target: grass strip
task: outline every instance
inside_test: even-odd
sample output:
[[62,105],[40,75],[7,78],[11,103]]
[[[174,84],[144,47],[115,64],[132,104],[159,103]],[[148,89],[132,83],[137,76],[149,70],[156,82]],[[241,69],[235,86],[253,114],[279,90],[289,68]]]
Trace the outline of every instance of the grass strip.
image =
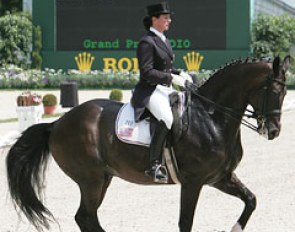
[[[57,113],[53,114],[44,114],[43,113],[42,118],[46,119],[47,118],[60,117],[65,114],[63,113]],[[0,123],[7,123],[16,122],[19,120],[16,118],[8,118],[6,119],[0,119]]]

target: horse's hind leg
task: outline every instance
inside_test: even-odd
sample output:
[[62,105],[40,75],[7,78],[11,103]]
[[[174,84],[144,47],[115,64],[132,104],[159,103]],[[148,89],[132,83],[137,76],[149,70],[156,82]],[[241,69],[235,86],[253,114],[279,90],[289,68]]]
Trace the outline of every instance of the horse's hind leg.
[[233,227],[231,232],[242,232],[246,225],[249,219],[256,207],[256,198],[254,194],[240,181],[234,173],[231,173],[231,174],[227,176],[219,182],[215,183],[213,186],[222,191],[226,193],[237,197],[241,199],[245,204],[244,210],[243,211],[235,226]]
[[86,183],[79,183],[80,190],[81,194],[81,199],[80,206],[76,214],[75,219],[77,223],[80,228],[81,232],[105,232],[101,226],[98,219],[97,214],[97,209],[101,204],[105,195],[107,189],[111,181],[112,177],[106,174],[101,180],[94,181],[90,181]]

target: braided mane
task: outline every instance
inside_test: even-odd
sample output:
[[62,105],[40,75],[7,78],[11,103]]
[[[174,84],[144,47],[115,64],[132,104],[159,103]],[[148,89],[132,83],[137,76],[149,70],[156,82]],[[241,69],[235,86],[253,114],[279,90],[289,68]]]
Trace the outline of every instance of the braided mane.
[[229,63],[227,63],[223,66],[219,67],[219,69],[213,70],[213,74],[211,74],[208,78],[203,81],[200,81],[200,83],[198,83],[199,88],[200,87],[203,85],[213,77],[222,73],[225,73],[229,68],[234,66],[237,65],[242,64],[257,63],[261,62],[270,63],[274,60],[273,59],[268,57],[260,58],[249,57],[245,58],[241,58],[234,60],[233,60]]

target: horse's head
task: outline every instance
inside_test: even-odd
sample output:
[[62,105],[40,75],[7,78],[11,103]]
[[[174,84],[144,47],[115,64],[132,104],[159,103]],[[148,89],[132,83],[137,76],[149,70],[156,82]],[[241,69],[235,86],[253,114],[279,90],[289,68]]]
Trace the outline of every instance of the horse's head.
[[258,129],[259,134],[264,135],[267,139],[271,140],[279,136],[281,125],[280,121],[281,117],[281,110],[284,98],[286,94],[286,87],[285,83],[286,79],[285,75],[290,63],[290,56],[286,56],[282,64],[280,64],[280,58],[278,57],[275,58],[272,65],[272,69],[263,77],[264,79],[262,83],[249,97],[249,104],[253,107],[254,111],[255,118],[257,119]]

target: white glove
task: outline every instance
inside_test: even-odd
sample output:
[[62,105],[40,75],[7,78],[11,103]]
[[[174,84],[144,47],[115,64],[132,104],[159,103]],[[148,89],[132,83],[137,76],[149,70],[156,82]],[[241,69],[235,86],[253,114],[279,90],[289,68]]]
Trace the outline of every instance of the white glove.
[[188,74],[185,72],[181,71],[180,74],[180,76],[184,78],[186,80],[191,83],[193,83],[192,77]]
[[174,74],[170,74],[172,75],[172,83],[179,86],[184,87],[185,87],[185,81],[186,81],[182,76]]

